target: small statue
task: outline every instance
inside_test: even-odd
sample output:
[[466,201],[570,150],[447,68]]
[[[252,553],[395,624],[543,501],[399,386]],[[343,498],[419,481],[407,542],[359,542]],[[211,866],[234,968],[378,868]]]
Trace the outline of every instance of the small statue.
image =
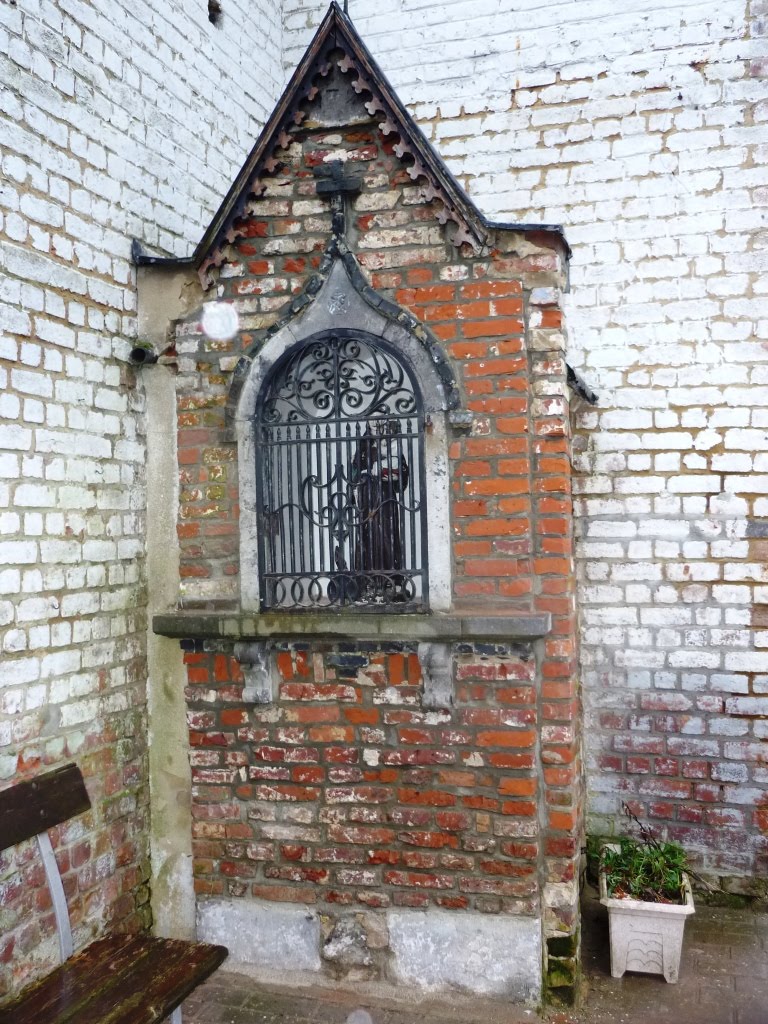
[[369,580],[368,589],[374,588],[375,596],[383,596],[389,601],[405,601],[404,577],[391,571],[403,568],[403,542],[400,518],[402,504],[401,497],[407,490],[410,476],[408,464],[402,452],[402,444],[399,440],[400,426],[397,420],[391,419],[377,422],[375,434],[368,423],[359,444],[350,469],[350,481],[353,492],[352,500],[358,510],[358,527],[354,550],[354,570],[369,574],[383,573],[381,577]]

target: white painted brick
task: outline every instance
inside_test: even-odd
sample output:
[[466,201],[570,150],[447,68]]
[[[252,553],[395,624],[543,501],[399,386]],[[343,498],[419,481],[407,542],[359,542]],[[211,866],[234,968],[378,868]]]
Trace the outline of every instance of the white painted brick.
[[[0,541],[0,619],[4,627],[3,692],[18,691],[19,702],[0,702],[0,775],[8,779],[26,743],[49,764],[78,753],[98,735],[99,715],[116,717],[142,710],[142,686],[134,687],[143,652],[143,566],[116,564],[118,542],[124,559],[143,558],[143,410],[128,418],[123,365],[136,330],[134,272],[129,262],[132,237],[157,244],[160,219],[167,252],[186,255],[198,241],[271,108],[281,86],[279,6],[275,0],[257,0],[247,21],[230,17],[213,30],[201,2],[178,10],[171,21],[156,0],[142,14],[145,32],[129,32],[125,0],[105,0],[97,5],[47,2],[22,8],[0,3],[0,62],[10,52],[14,74],[2,94],[2,187],[0,197],[0,358],[0,474],[0,523],[15,534]],[[80,672],[80,645],[113,636],[115,665],[106,666],[112,693],[104,704],[86,699],[99,690],[98,674]],[[117,576],[122,580],[118,603],[139,613],[103,610],[100,592]],[[63,714],[45,720],[50,735],[37,741],[45,702],[59,703]],[[72,373],[62,357],[75,352],[87,358],[85,369]],[[115,460],[112,437],[136,447]],[[112,509],[136,509],[137,517],[115,520]],[[103,486],[111,487],[117,496],[101,503]],[[104,560],[82,566],[84,545],[89,557]],[[42,666],[51,688],[37,683]],[[160,95],[162,130],[157,128]],[[60,610],[74,622],[58,620]]]

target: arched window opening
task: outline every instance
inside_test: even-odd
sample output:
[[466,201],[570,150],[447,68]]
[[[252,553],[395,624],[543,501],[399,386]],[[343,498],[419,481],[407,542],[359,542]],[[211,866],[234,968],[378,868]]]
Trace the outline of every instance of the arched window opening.
[[262,609],[344,609],[406,611],[427,609],[427,557],[423,402],[412,372],[384,341],[367,333],[347,328],[315,334],[290,351],[272,368],[261,389],[255,416],[260,601]]

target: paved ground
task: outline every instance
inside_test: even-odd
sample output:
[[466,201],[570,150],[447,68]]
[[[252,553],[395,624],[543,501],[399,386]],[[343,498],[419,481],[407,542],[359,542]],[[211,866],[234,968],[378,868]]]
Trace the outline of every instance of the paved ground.
[[365,1009],[374,1024],[540,1024],[543,1020],[550,1024],[768,1024],[768,913],[699,907],[687,924],[684,956],[678,985],[669,985],[659,976],[628,974],[620,981],[610,978],[605,911],[590,891],[584,899],[584,963],[586,978],[586,998],[580,1011],[537,1013],[478,999],[456,999],[449,1003],[428,1001],[405,1005],[401,1002],[363,1000],[358,996],[319,989],[293,990],[259,985],[241,975],[220,971],[184,1005],[184,1024],[347,1024],[371,1024],[364,1014],[354,1012]]
[[687,923],[679,983],[669,986],[660,976],[629,974],[618,980],[610,978],[609,953],[605,912],[596,898],[588,893],[583,902],[583,961],[587,982],[587,998],[580,1014],[563,1018],[564,1023],[593,1024],[768,1024],[768,913],[745,910],[718,909],[700,906]]

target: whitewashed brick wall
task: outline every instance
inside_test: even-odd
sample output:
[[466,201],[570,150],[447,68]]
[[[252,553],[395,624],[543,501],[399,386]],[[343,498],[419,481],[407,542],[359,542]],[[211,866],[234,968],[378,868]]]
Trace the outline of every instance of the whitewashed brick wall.
[[[350,14],[369,47],[418,121],[483,211],[500,219],[561,223],[574,250],[568,305],[569,360],[600,394],[600,408],[580,414],[576,441],[583,665],[591,825],[603,829],[628,799],[641,816],[683,840],[704,867],[718,874],[764,873],[768,867],[768,618],[762,618],[768,598],[768,444],[768,347],[766,223],[768,204],[768,5],[765,0],[626,0],[621,5],[602,0],[350,0]],[[321,0],[285,0],[285,70],[295,66],[327,6]]]
[[[278,96],[282,31],[277,0],[223,1],[223,21],[211,25],[205,0],[0,0],[0,649],[0,782],[38,766],[75,758],[96,772],[88,787],[97,802],[91,854],[101,854],[93,892],[76,897],[76,916],[82,928],[101,911],[105,917],[120,913],[122,893],[137,888],[148,837],[137,835],[131,864],[119,864],[120,844],[114,832],[121,814],[135,832],[146,815],[145,721],[144,435],[142,384],[125,361],[135,336],[136,288],[129,250],[134,237],[163,253],[186,255],[198,241]],[[22,981],[5,967],[17,936],[28,953],[38,937],[30,906],[3,883],[14,874],[7,860],[0,864],[0,902],[6,906],[0,961],[0,993]],[[125,789],[128,811],[106,803]]]

